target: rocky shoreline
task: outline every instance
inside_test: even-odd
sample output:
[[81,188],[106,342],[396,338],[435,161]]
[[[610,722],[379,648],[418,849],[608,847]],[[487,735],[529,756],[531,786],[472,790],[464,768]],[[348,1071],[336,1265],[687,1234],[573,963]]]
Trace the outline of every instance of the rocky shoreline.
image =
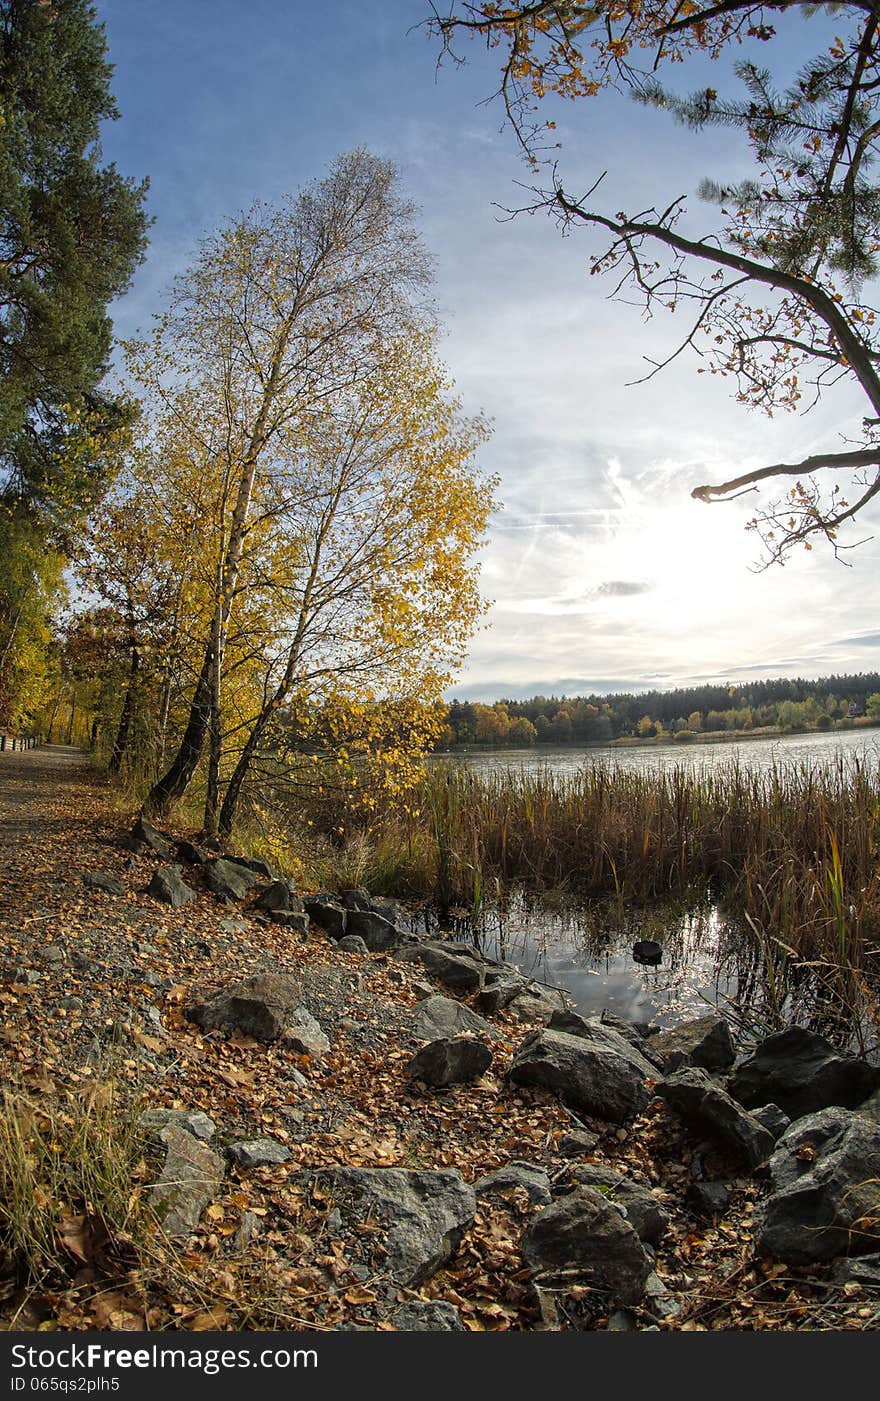
[[[140,822],[119,843],[100,814],[80,850],[91,848],[89,866],[72,879],[69,869],[33,889],[57,917],[34,920],[4,976],[5,1041],[26,1088],[64,1094],[98,1074],[112,1051],[117,1077],[129,1084],[146,1163],[142,1189],[158,1213],[166,1241],[206,1279],[226,1279],[226,1300],[196,1326],[192,1309],[135,1296],[131,1279],[116,1281],[117,1315],[154,1326],[279,1327],[370,1330],[609,1329],[876,1327],[880,1307],[880,1072],[803,1028],[790,1028],[739,1055],[729,1026],[714,1014],[666,1031],[609,1017],[582,1018],[555,992],[453,939],[415,937],[396,904],[359,890],[302,896],[261,862],[205,851]],[[88,1303],[102,1269],[91,1261],[19,1326],[120,1327]],[[258,1278],[275,1308],[248,1312],[238,1296]]]

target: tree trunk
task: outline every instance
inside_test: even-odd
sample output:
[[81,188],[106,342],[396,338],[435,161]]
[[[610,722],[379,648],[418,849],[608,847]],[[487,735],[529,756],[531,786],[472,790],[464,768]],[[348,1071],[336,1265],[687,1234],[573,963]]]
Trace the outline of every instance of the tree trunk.
[[131,722],[134,706],[134,698],[139,666],[139,658],[136,646],[132,643],[130,651],[130,664],[129,677],[118,728],[108,766],[109,772],[116,774],[120,772],[122,761],[127,752],[131,730]]
[[211,686],[213,667],[213,649],[209,642],[194,694],[187,726],[177,754],[170,767],[149,792],[144,807],[145,811],[157,817],[165,816],[186,790],[194,774],[200,760],[210,716]]

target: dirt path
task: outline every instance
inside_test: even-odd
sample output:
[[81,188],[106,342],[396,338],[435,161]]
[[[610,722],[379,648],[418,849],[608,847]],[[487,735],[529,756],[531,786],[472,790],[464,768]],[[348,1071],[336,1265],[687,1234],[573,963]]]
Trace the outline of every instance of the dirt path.
[[18,845],[21,839],[36,835],[58,835],[66,824],[81,815],[83,800],[87,791],[90,804],[96,798],[94,783],[89,782],[88,756],[72,746],[46,745],[36,749],[0,752],[0,861],[10,846]]

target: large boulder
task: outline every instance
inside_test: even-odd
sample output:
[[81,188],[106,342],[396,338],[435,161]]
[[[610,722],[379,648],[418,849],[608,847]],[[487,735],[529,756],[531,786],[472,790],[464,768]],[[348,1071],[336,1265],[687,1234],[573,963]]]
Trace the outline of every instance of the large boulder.
[[600,1192],[609,1200],[620,1206],[641,1241],[656,1246],[664,1234],[669,1224],[669,1217],[649,1187],[625,1177],[613,1168],[597,1164],[584,1164],[573,1169],[572,1177],[579,1186],[589,1187]]
[[615,1206],[598,1191],[589,1187],[581,1187],[554,1202],[535,1216],[524,1233],[521,1244],[521,1256],[537,1281],[551,1283],[555,1277],[576,1275],[601,1296],[605,1306],[636,1304],[642,1299],[652,1263],[636,1232]]
[[425,941],[420,943],[406,946],[399,951],[398,957],[405,961],[417,961],[422,963],[428,973],[452,990],[466,995],[479,990],[482,986],[486,969],[477,955],[462,950],[460,946],[451,947],[440,941]]
[[160,1218],[163,1230],[170,1239],[178,1239],[187,1235],[196,1228],[204,1209],[220,1191],[224,1173],[224,1160],[205,1142],[174,1121],[169,1121],[157,1133],[165,1154],[165,1161],[160,1174],[150,1193],[150,1201]]
[[185,1016],[203,1029],[237,1030],[265,1043],[277,1040],[288,1025],[296,1023],[296,1016],[301,1010],[301,992],[298,982],[288,975],[261,973],[236,983],[203,1002],[195,1004],[185,1010]]
[[793,1026],[764,1040],[753,1054],[735,1070],[729,1082],[730,1093],[747,1107],[758,1107],[770,1102],[779,1106],[794,1120],[833,1105],[852,1108],[861,1104],[880,1083],[880,1070],[855,1057],[839,1053],[825,1038],[800,1026]]
[[257,873],[237,861],[223,857],[210,860],[205,868],[208,886],[216,894],[224,899],[238,901],[244,899],[258,882],[259,878]]
[[796,1121],[781,1137],[770,1161],[772,1191],[756,1213],[756,1239],[769,1254],[788,1263],[803,1264],[827,1261],[841,1254],[861,1255],[875,1253],[880,1229],[880,1124],[856,1112],[833,1106]]
[[544,1206],[549,1204],[552,1198],[550,1179],[546,1171],[534,1164],[524,1161],[514,1160],[473,1183],[477,1198],[500,1196],[518,1188],[525,1189],[530,1204]]
[[275,879],[261,891],[254,903],[253,909],[270,914],[278,912],[303,912],[304,907],[291,884],[287,881],[282,879]]
[[516,1054],[507,1075],[512,1083],[550,1089],[572,1108],[621,1125],[635,1118],[646,1106],[649,1096],[646,1081],[656,1074],[655,1068],[620,1036],[610,1029],[595,1028],[592,1037],[573,1036],[565,1032],[542,1030],[528,1036]]
[[773,1149],[775,1139],[771,1132],[710,1078],[706,1071],[698,1067],[691,1067],[676,1072],[657,1084],[656,1091],[685,1121],[720,1140],[740,1155],[748,1166],[754,1168],[766,1161]]
[[316,1060],[320,1060],[330,1050],[330,1042],[321,1025],[305,1008],[300,1006],[288,1013],[282,1035],[283,1042],[296,1052],[307,1055]]
[[323,893],[312,896],[306,896],[303,901],[304,909],[313,923],[335,940],[342,938],[347,931],[347,911],[333,896]]
[[569,1008],[553,1012],[547,1025],[548,1029],[562,1031],[572,1035],[592,1039],[601,1034],[603,1029],[613,1031],[656,1068],[662,1068],[662,1063],[652,1052],[653,1041],[649,1041],[634,1024],[612,1014],[604,1013],[599,1017],[585,1018]]
[[421,1047],[406,1065],[406,1073],[410,1078],[419,1080],[432,1087],[439,1088],[472,1081],[480,1077],[488,1068],[492,1060],[492,1053],[483,1041],[473,1036],[457,1036],[434,1040]]
[[129,843],[133,849],[149,849],[165,860],[169,860],[174,853],[174,845],[170,839],[151,824],[145,817],[140,816],[132,827],[129,839]]
[[651,1039],[651,1054],[660,1060],[667,1073],[689,1066],[697,1066],[710,1071],[724,1071],[732,1065],[736,1056],[736,1049],[728,1023],[718,1015],[709,1015],[661,1032]]
[[309,1179],[330,1195],[343,1217],[355,1225],[378,1218],[383,1228],[381,1239],[386,1255],[384,1266],[395,1282],[410,1288],[418,1288],[450,1259],[475,1216],[476,1200],[473,1190],[456,1171],[345,1168],[320,1171]]
[[125,887],[121,878],[115,874],[97,871],[85,872],[82,877],[84,887],[89,891],[105,893],[116,896],[122,896],[125,892]]
[[396,949],[407,940],[407,935],[396,927],[394,923],[375,911],[355,909],[348,912],[346,933],[361,938],[370,952],[384,952]]
[[493,1039],[499,1039],[499,1033],[486,1021],[470,1008],[458,1001],[438,995],[431,995],[418,1004],[413,1017],[413,1028],[417,1036],[426,1040],[442,1037],[452,1037],[470,1033],[487,1036]]
[[488,1013],[495,1013],[507,1007],[526,988],[526,980],[514,969],[501,966],[487,968],[484,975],[484,981],[477,1000],[480,1011]]
[[177,909],[184,904],[197,898],[196,892],[182,880],[180,865],[175,864],[158,868],[154,873],[146,893],[157,900],[168,904]]

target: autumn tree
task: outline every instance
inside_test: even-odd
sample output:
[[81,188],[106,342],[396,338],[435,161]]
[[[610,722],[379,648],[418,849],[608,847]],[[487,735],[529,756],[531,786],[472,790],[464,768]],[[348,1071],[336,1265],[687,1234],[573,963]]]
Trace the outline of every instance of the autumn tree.
[[[688,326],[662,361],[649,364],[648,378],[685,351],[698,353],[701,371],[731,377],[739,402],[771,414],[778,409],[803,411],[834,386],[857,388],[865,405],[862,427],[856,438],[812,453],[802,461],[774,463],[692,491],[700,501],[726,500],[771,483],[783,494],[758,510],[750,524],[766,546],[766,561],[783,561],[796,544],[809,549],[816,535],[842,551],[839,532],[880,493],[880,360],[876,312],[865,289],[878,270],[880,195],[872,167],[880,137],[880,10],[869,0],[853,0],[823,8],[788,0],[764,4],[733,0],[707,5],[688,0],[590,4],[535,0],[516,5],[456,3],[429,22],[453,56],[459,35],[475,35],[501,54],[501,95],[511,124],[534,169],[553,172],[533,203],[552,212],[566,230],[585,228],[606,242],[596,244],[591,271],[612,279],[613,295],[635,296],[649,316],[660,309],[684,313]],[[699,194],[719,211],[713,229],[702,237],[690,231],[685,195],[673,189],[663,207],[622,213],[601,171],[586,195],[567,190],[551,150],[553,122],[542,120],[548,99],[595,99],[614,86],[697,130],[718,126],[745,135],[754,158],[754,175],[745,181],[705,180]],[[818,9],[834,24],[811,59],[781,87],[761,58],[782,70],[788,53],[784,37]],[[713,84],[681,97],[658,80],[665,70],[684,74],[690,60],[721,59],[737,53],[730,82],[722,64]]]
[[385,338],[411,310],[412,299],[427,282],[427,262],[413,227],[413,207],[398,194],[395,168],[361,149],[337,159],[326,178],[276,206],[258,205],[205,242],[192,269],[178,281],[168,314],[159,321],[152,345],[142,352],[139,386],[149,405],[181,404],[193,441],[199,440],[204,412],[212,428],[203,445],[206,471],[218,472],[224,484],[211,623],[183,737],[173,761],[151,790],[147,806],[155,813],[167,812],[192,780],[210,728],[216,740],[221,679],[229,622],[256,502],[271,479],[276,452],[321,405],[362,380],[383,355]]

